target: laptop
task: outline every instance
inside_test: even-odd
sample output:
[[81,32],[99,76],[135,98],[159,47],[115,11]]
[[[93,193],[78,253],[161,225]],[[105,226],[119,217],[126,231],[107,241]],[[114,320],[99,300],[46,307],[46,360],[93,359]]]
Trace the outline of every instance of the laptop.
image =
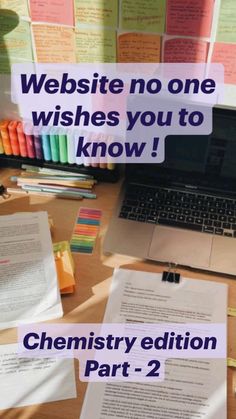
[[125,180],[105,238],[103,248],[105,253],[118,253],[151,260],[182,265],[215,272],[236,275],[236,114],[234,110],[215,108],[213,114],[213,131],[211,135],[203,136],[168,136],[165,141],[165,161],[161,164],[129,164],[126,168]]

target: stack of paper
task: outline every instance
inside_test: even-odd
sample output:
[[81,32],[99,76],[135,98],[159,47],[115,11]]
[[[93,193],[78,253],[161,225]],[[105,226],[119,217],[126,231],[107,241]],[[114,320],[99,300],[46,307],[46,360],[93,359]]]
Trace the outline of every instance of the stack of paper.
[[51,238],[48,221],[48,214],[45,212],[37,212],[33,213],[22,213],[5,216],[0,216],[0,329],[11,327],[15,327],[21,324],[49,320],[61,317],[63,313],[58,285],[56,268],[54,258]]

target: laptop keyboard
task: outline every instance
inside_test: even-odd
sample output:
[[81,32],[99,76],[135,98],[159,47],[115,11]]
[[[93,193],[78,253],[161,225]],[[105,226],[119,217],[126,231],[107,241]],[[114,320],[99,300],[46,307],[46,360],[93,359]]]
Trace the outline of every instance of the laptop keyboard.
[[231,237],[236,237],[236,200],[205,195],[178,191],[169,189],[149,187],[135,184],[130,184],[127,188],[119,216],[121,218],[141,222],[168,226],[175,227],[224,236]]

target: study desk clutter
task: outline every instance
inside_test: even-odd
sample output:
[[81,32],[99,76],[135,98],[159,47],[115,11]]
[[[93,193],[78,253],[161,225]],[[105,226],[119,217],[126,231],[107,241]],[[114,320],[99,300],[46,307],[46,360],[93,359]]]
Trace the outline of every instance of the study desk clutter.
[[[19,212],[47,211],[53,219],[54,223],[53,242],[70,241],[74,227],[76,217],[80,207],[86,207],[102,210],[102,215],[100,229],[93,255],[77,253],[73,255],[76,274],[76,286],[73,294],[63,296],[62,301],[64,317],[56,322],[69,323],[101,323],[103,319],[114,267],[122,267],[128,269],[158,273],[167,267],[159,264],[119,255],[104,255],[102,251],[102,244],[108,223],[120,189],[120,183],[112,184],[97,183],[96,188],[97,199],[79,201],[55,198],[46,196],[30,195],[25,196],[13,194],[9,199],[0,199],[0,215],[7,215]],[[10,419],[32,418],[37,419],[72,419],[79,418],[87,385],[79,380],[78,361],[75,361],[76,373],[77,398],[73,399],[0,411],[0,417]],[[225,283],[229,285],[229,296],[228,307],[236,307],[236,280],[231,277],[226,277],[183,269],[178,269],[182,276]],[[228,419],[234,419],[236,415],[236,397],[233,390],[236,385],[236,373],[233,368],[228,368]],[[228,357],[236,358],[236,317],[228,317]],[[13,186],[9,177],[19,175],[19,171],[15,169],[0,169],[0,182],[6,186]],[[0,344],[6,344],[17,341],[16,328],[0,331]]]

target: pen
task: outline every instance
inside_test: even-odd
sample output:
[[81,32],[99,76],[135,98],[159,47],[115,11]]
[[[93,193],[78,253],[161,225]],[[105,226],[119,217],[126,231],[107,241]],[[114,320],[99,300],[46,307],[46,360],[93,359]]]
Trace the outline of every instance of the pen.
[[84,198],[82,196],[73,194],[57,193],[48,192],[35,190],[26,190],[15,188],[7,188],[7,193],[10,194],[14,194],[31,195],[46,196],[64,199],[81,200]]

